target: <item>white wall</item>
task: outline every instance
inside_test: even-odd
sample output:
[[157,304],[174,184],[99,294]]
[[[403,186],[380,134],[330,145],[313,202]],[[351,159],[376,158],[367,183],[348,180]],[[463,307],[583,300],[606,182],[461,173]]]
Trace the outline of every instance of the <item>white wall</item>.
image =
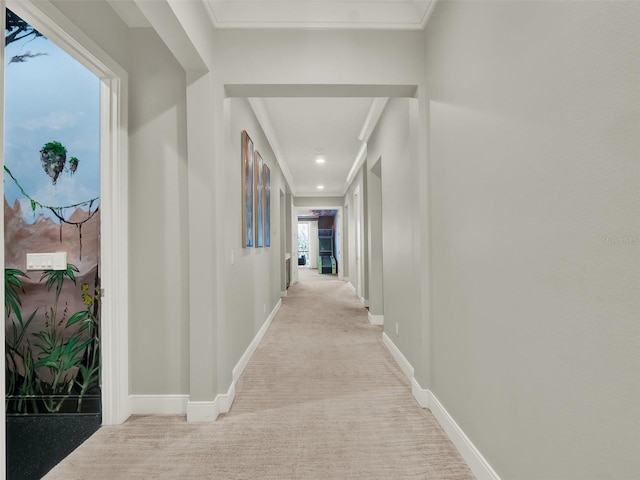
[[382,226],[381,230],[383,246],[382,270],[384,287],[383,299],[385,332],[415,368],[417,378],[419,371],[429,367],[422,363],[422,349],[429,347],[422,344],[423,316],[420,299],[421,286],[425,272],[420,271],[421,248],[420,227],[421,223],[419,197],[421,187],[417,173],[419,163],[417,129],[417,99],[390,99],[367,145],[368,163],[364,166],[371,169],[380,158],[381,168]]
[[[261,128],[246,99],[229,99],[228,103],[229,109],[229,123],[226,138],[227,157],[225,172],[226,183],[225,196],[228,200],[227,205],[225,247],[228,254],[225,266],[226,313],[222,330],[224,338],[225,349],[223,374],[219,380],[222,386],[228,386],[231,381],[231,372],[280,298],[280,276],[281,270],[279,218],[280,206],[280,190],[286,189],[284,177],[277,164],[275,157]],[[259,151],[265,163],[271,171],[271,248],[242,248],[241,169],[241,131],[246,129],[254,144],[254,148]]]
[[389,85],[416,85],[423,75],[423,32],[298,30],[245,30],[219,29],[215,31],[216,63],[220,69],[219,76],[221,82],[227,84],[269,84],[320,85],[324,84]]
[[[364,224],[362,214],[362,208],[356,207],[356,201],[362,202],[361,198],[364,187],[362,180],[363,176],[363,169],[361,168],[355,176],[344,197],[345,209],[347,213],[345,224],[348,240],[345,247],[348,272],[348,281],[358,294],[358,275],[360,275],[361,291],[364,280],[364,275],[362,265],[358,266],[357,257],[357,247],[358,237],[357,233],[358,223],[360,224],[360,231],[363,232],[364,228]],[[360,235],[360,243],[362,243],[362,233]],[[360,247],[362,253],[362,244]]]
[[129,73],[130,217],[130,378],[132,394],[189,393],[188,298],[188,258],[186,90],[185,72],[151,28],[131,29],[128,35],[130,66]]
[[368,159],[366,168],[367,182],[367,228],[368,254],[367,258],[368,272],[369,311],[371,315],[375,315],[379,318],[384,315],[383,260],[384,256],[383,247],[382,208],[383,203],[382,194],[381,164],[383,160],[379,157],[375,159]]
[[129,175],[130,193],[129,230],[130,309],[129,313],[130,337],[129,350],[130,394],[185,394],[189,392],[188,300],[187,169],[185,73],[163,42],[151,28],[129,29],[106,2],[55,0],[53,4],[126,71],[129,77]]
[[428,94],[430,101],[431,196],[433,256],[433,391],[503,479],[632,479],[640,477],[640,383],[638,379],[640,360],[640,161],[640,3],[631,2],[439,2],[426,31]]

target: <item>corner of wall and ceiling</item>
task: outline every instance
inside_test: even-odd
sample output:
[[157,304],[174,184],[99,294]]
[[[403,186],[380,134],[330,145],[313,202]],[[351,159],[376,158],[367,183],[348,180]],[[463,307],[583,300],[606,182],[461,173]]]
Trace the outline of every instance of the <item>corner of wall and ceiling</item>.
[[267,111],[264,101],[260,98],[248,98],[249,103],[262,129],[273,152],[276,160],[283,174],[291,192],[295,196],[296,194],[295,187],[291,173],[281,148],[274,128]]
[[142,28],[151,27],[151,25],[145,16],[134,1],[130,0],[107,0],[108,3],[129,28]]
[[423,30],[438,0],[379,0],[375,2],[346,2],[339,0],[308,1],[292,0],[232,2],[223,0],[202,0],[208,16],[215,28],[242,28],[281,29],[285,28],[304,29],[349,29],[406,30]]
[[439,0],[432,0],[432,1],[426,10],[423,16],[421,23],[421,29],[423,30],[426,28],[427,24],[431,17]]
[[374,98],[371,105],[358,138],[362,143],[362,144],[354,160],[353,164],[345,181],[342,196],[346,195],[347,190],[355,177],[359,169],[366,159],[367,147],[367,143],[371,136],[379,121],[389,99],[387,96],[383,98]]

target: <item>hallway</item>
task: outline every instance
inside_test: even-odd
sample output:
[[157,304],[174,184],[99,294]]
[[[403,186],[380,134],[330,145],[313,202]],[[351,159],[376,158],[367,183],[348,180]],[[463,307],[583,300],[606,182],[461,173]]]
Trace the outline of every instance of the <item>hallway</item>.
[[367,314],[348,284],[328,275],[319,275],[313,270],[300,269],[300,282],[291,287],[280,310],[237,385],[236,398],[230,412],[212,424],[187,424],[183,416],[134,416],[121,426],[105,426],[50,473],[45,479],[259,479],[402,479],[465,480],[474,478],[430,412],[417,406],[405,377],[381,342],[382,327],[368,325]]

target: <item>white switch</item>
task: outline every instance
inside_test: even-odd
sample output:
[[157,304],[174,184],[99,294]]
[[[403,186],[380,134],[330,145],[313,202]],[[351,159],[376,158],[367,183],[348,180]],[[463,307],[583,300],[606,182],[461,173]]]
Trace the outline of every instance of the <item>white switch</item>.
[[26,258],[26,264],[27,270],[66,270],[67,266],[67,252],[59,252],[57,253],[27,253]]
[[52,263],[52,269],[55,270],[66,270],[67,268],[67,253],[65,252],[58,252],[53,254]]

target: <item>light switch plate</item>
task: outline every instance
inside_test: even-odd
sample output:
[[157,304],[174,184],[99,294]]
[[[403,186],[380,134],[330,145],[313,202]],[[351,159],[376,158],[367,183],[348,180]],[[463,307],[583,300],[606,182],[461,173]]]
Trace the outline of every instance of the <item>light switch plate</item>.
[[66,270],[67,266],[67,252],[58,252],[56,253],[26,253],[26,266],[27,270]]

